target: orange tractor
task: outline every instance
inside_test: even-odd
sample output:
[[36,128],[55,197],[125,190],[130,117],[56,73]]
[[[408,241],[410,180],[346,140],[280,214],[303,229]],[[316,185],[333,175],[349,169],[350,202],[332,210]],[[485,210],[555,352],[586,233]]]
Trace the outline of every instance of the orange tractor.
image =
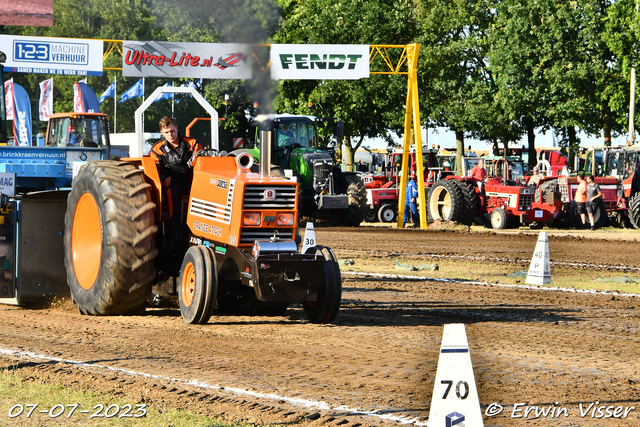
[[121,315],[135,313],[145,306],[160,270],[171,273],[168,260],[177,258],[181,261],[177,289],[182,318],[188,323],[207,323],[215,307],[222,310],[240,307],[258,313],[279,313],[293,302],[300,302],[309,320],[315,323],[329,323],[335,319],[340,306],[342,287],[339,266],[333,251],[329,247],[313,246],[300,254],[296,240],[297,230],[298,183],[270,175],[271,138],[270,120],[262,123],[264,130],[259,169],[252,165],[254,159],[247,154],[236,157],[220,156],[216,150],[201,150],[191,159],[194,172],[191,193],[183,203],[184,245],[179,250],[164,245],[162,213],[165,209],[160,180],[154,161],[149,157],[133,158],[122,161],[94,161],[83,166],[74,180],[67,202],[64,238],[64,256],[67,279],[73,300],[81,313],[96,315]]

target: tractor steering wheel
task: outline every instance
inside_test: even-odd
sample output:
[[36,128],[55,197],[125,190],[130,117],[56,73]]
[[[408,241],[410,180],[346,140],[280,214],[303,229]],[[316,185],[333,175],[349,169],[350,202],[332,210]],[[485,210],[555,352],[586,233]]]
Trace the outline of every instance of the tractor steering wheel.
[[188,162],[188,166],[192,168],[194,161],[195,163],[196,158],[201,157],[209,157],[226,156],[227,152],[223,150],[224,151],[217,151],[213,149],[202,149],[193,153],[189,161]]
[[299,143],[295,143],[291,145],[285,147],[285,151],[287,162],[290,160],[293,149],[302,147]]

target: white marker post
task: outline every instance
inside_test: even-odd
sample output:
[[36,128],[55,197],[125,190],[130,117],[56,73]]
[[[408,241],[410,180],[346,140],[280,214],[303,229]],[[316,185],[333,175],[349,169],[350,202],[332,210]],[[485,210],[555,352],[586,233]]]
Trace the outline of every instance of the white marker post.
[[550,260],[549,253],[548,237],[546,232],[540,232],[532,258],[525,283],[528,284],[537,285],[550,284],[551,282]]
[[308,248],[316,246],[316,241],[314,229],[313,224],[312,222],[307,222],[305,232],[302,249],[301,248],[301,253],[304,254]]
[[446,324],[444,329],[431,404],[428,423],[428,427],[480,427],[484,426],[473,370],[464,324]]

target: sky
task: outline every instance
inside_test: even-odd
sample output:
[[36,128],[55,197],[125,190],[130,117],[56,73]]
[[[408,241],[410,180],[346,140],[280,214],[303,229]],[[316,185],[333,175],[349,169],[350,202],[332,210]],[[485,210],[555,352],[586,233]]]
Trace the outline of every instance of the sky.
[[[445,128],[429,129],[422,128],[422,144],[430,146],[434,144],[442,148],[455,147],[456,145],[455,133]],[[550,147],[554,146],[551,130],[546,132],[537,134],[535,143],[537,147]],[[578,136],[583,147],[604,145],[604,141],[603,137],[590,137],[584,134],[579,133]],[[484,150],[492,148],[488,142],[470,139],[465,139],[465,147],[471,146],[473,150]],[[365,139],[362,146],[367,146],[372,149],[381,148],[387,148],[387,143],[381,139]],[[616,137],[612,138],[612,145],[626,145],[626,135]],[[520,144],[527,148],[528,144],[526,134],[522,139]],[[398,142],[403,142],[399,138]]]

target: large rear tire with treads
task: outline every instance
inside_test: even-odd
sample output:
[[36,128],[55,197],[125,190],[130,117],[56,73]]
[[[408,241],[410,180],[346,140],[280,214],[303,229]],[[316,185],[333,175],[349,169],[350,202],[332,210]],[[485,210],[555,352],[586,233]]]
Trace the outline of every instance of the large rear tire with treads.
[[155,204],[151,202],[150,185],[145,182],[142,170],[127,162],[103,161],[94,161],[83,166],[74,180],[72,190],[68,195],[64,238],[67,279],[73,300],[81,314],[100,315],[123,315],[136,313],[144,308],[156,277],[155,260],[157,253],[155,239],[158,229],[155,223]]
[[430,189],[427,198],[428,218],[431,220],[456,221],[460,221],[465,204],[464,197],[462,191],[453,180],[439,180]]
[[631,197],[628,204],[628,217],[629,221],[634,228],[640,229],[640,191]]
[[343,217],[343,223],[348,226],[359,226],[362,221],[364,220],[368,210],[366,188],[364,183],[360,177],[356,175],[341,174],[339,180],[344,187],[346,187],[345,193],[348,197],[348,201],[349,205],[346,213]]
[[475,190],[475,186],[473,184],[456,180],[449,180],[454,183],[455,183],[462,192],[463,200],[463,207],[460,212],[459,221],[461,224],[472,225],[477,217],[478,213],[479,199],[478,195]]

